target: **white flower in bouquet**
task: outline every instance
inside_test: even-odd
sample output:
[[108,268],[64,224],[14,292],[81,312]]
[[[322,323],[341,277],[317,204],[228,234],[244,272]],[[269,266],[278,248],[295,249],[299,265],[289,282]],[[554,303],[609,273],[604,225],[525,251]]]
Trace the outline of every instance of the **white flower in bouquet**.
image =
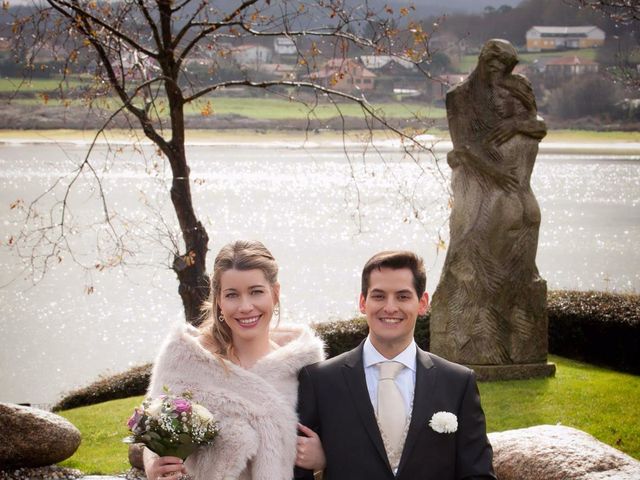
[[165,388],[167,394],[153,399],[149,398],[144,401],[141,406],[136,408],[126,424],[133,435],[122,440],[127,443],[142,443],[155,453],[161,456],[174,456],[185,459],[199,447],[213,443],[219,432],[218,425],[213,416],[205,407],[192,402],[190,393],[186,392],[181,396],[174,396]]
[[456,415],[450,412],[442,411],[435,413],[432,417],[429,422],[429,426],[435,431],[439,433],[452,433],[456,432],[458,427],[458,423]]
[[209,422],[213,420],[213,416],[207,409],[202,406],[198,404],[192,404],[192,415],[194,415],[198,417],[201,422]]
[[157,418],[160,414],[162,412],[164,395],[155,399],[151,401],[151,402],[147,408],[145,408],[145,411],[149,416]]

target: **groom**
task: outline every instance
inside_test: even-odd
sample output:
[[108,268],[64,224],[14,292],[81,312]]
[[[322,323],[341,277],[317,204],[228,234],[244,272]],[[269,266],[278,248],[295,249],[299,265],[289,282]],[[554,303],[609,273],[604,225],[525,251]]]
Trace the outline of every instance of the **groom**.
[[[418,349],[413,337],[417,317],[427,312],[429,296],[425,293],[426,275],[422,259],[411,251],[379,252],[367,262],[362,273],[362,285],[359,305],[369,324],[369,336],[358,347],[335,358],[306,367],[300,372],[299,401],[300,422],[318,433],[326,455],[325,480],[444,480],[495,479],[492,464],[492,450],[486,435],[485,420],[473,371]],[[297,478],[312,479],[310,471],[297,471]]]

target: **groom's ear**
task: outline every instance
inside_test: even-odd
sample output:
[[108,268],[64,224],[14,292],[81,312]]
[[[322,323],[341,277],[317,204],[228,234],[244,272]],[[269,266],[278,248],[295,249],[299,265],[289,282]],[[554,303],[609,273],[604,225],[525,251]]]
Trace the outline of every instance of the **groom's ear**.
[[425,315],[428,309],[429,305],[429,296],[427,292],[425,292],[419,300],[419,307],[418,314],[421,315]]
[[365,306],[366,300],[365,296],[361,293],[359,299],[359,306],[360,312],[364,314],[366,313]]

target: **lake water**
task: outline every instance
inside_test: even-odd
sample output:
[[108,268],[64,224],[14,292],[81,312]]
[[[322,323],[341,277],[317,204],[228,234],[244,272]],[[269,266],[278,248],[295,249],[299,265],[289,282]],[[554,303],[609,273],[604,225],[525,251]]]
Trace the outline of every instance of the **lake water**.
[[[168,329],[182,319],[176,279],[170,268],[172,236],[176,229],[168,194],[168,169],[149,146],[139,150],[116,145],[98,147],[93,156],[109,206],[113,225],[133,252],[124,256],[126,267],[101,268],[110,262],[110,230],[99,224],[104,214],[97,194],[99,185],[89,173],[81,174],[68,198],[68,230],[74,257],[66,252],[49,264],[46,275],[32,274],[30,262],[39,268],[49,251],[45,241],[32,260],[31,250],[10,248],[8,244],[19,235],[24,221],[24,207],[58,181],[37,209],[41,216],[60,211],[70,172],[83,160],[87,145],[7,143],[0,145],[0,266],[0,302],[2,306],[0,362],[0,401],[46,404],[55,401],[61,394],[97,378],[152,359]],[[407,159],[394,146],[382,145],[366,150],[339,144],[298,145],[260,142],[253,144],[190,145],[188,152],[192,169],[193,195],[198,213],[209,232],[212,253],[234,238],[260,238],[272,251],[281,265],[283,321],[308,322],[349,317],[356,314],[360,270],[366,259],[381,249],[411,248],[424,256],[429,269],[428,292],[434,293],[448,243],[448,168],[442,159],[437,166],[429,154]],[[537,264],[550,289],[589,289],[640,292],[640,155],[540,154],[532,183],[543,213]],[[58,233],[40,230],[51,241]]]

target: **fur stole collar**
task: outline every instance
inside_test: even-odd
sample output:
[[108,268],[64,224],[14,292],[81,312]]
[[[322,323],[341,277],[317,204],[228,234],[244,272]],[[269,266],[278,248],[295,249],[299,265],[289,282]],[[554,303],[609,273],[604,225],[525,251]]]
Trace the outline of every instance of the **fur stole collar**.
[[245,369],[229,361],[221,360],[212,354],[201,345],[198,339],[200,332],[194,327],[185,323],[178,326],[170,333],[161,348],[154,371],[162,369],[163,365],[179,374],[193,374],[198,367],[205,367],[221,374],[230,374],[246,379],[257,378],[275,378],[296,375],[301,368],[307,365],[318,362],[324,358],[324,347],[322,342],[308,326],[293,324],[279,326],[270,331],[271,340],[280,347],[261,359],[249,369]]
[[220,422],[221,435],[211,447],[200,450],[190,457],[186,465],[189,472],[195,479],[214,480],[248,478],[255,480],[287,480],[291,478],[295,454],[297,431],[297,378],[299,370],[306,365],[320,361],[323,357],[323,343],[308,327],[299,325],[280,326],[271,331],[271,339],[281,347],[261,359],[251,369],[245,369],[228,361],[217,358],[199,343],[199,330],[183,323],[168,336],[155,363],[148,394],[155,397],[163,393],[163,386],[167,386],[176,395],[190,390],[195,401],[209,409]]

